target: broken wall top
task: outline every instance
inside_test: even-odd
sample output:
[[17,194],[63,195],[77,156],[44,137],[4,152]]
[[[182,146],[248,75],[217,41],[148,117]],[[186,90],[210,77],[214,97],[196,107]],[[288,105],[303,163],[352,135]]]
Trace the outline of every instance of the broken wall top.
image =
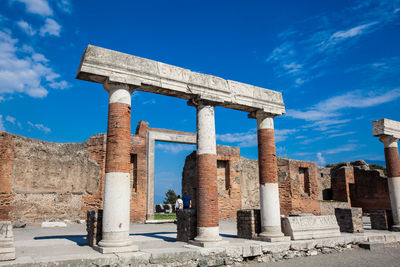
[[382,136],[387,135],[392,136],[395,138],[399,138],[400,140],[400,122],[384,118],[384,119],[377,120],[373,121],[373,136]]
[[88,45],[82,57],[77,76],[78,79],[100,83],[104,83],[107,80],[132,85],[138,90],[186,99],[197,99],[211,101],[220,106],[250,112],[261,110],[268,113],[276,115],[280,115],[285,113],[285,109],[281,92],[275,91],[213,76],[190,71],[190,70],[131,55],[95,46]]

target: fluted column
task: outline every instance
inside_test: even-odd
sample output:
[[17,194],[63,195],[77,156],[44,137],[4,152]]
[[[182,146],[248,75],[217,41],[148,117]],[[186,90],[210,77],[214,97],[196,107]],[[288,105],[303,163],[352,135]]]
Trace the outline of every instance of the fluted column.
[[256,117],[257,121],[258,158],[259,170],[260,196],[261,233],[259,234],[259,238],[266,241],[280,241],[286,238],[281,231],[280,205],[279,200],[279,192],[278,179],[277,164],[274,131],[274,115],[262,112],[256,112],[254,116]]
[[130,143],[131,121],[131,96],[132,90],[130,86],[126,84],[111,82],[105,82],[104,87],[109,93],[109,102],[106,155],[105,174],[103,213],[102,239],[99,243],[99,250],[103,253],[109,253],[131,251],[136,251],[138,246],[133,246],[129,236],[130,216],[130,174],[129,170],[130,164]]
[[379,140],[384,144],[384,150],[385,156],[386,166],[388,177],[388,185],[389,191],[392,210],[393,221],[394,225],[392,227],[392,231],[400,231],[400,163],[398,147],[398,143],[399,139],[388,135],[384,135],[386,136],[381,136]]

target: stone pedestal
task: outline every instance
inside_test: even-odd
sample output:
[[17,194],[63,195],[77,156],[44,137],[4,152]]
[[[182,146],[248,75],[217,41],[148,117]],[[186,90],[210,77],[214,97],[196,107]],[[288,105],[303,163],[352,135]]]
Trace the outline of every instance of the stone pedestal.
[[357,233],[363,233],[364,231],[362,217],[362,208],[336,208],[335,211],[335,215],[340,228],[341,233],[342,232]]
[[87,237],[86,241],[87,245],[91,246],[92,247],[98,245],[98,244],[102,238],[102,226],[103,210],[91,210],[87,211],[86,227],[87,233]]
[[176,211],[177,219],[177,241],[189,242],[189,240],[193,240],[197,235],[197,214],[195,209],[186,209],[184,210],[178,210]]
[[290,236],[292,240],[301,240],[322,238],[335,237],[340,236],[340,230],[335,215],[329,215],[327,216],[290,216],[282,219],[282,228],[285,235]]
[[261,227],[260,210],[258,209],[247,209],[245,210],[238,210],[237,213],[237,236],[240,238],[251,239],[255,239],[261,231]]
[[380,230],[391,230],[391,229],[393,225],[392,212],[389,210],[375,210],[370,212],[371,229]]
[[14,240],[13,235],[12,226],[10,221],[0,221],[0,261],[6,261],[13,260],[16,258],[15,253]]

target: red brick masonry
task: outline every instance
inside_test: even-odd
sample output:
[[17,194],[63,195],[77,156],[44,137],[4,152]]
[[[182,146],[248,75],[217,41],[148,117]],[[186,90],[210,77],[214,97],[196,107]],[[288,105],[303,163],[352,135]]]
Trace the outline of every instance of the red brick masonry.
[[131,106],[127,104],[121,103],[110,103],[109,106],[108,120],[107,141],[106,169],[106,173],[115,172],[120,172],[129,173],[130,167],[130,148],[131,146],[130,141],[131,119]]
[[213,154],[202,154],[197,156],[197,175],[198,179],[197,190],[197,197],[198,201],[197,206],[197,223],[198,227],[216,227],[219,225],[218,202],[218,196],[217,173],[217,155]]
[[384,149],[385,155],[386,164],[388,175],[388,177],[400,177],[400,162],[398,148],[396,147],[389,147]]
[[258,133],[258,147],[259,169],[259,174],[260,184],[271,183],[278,183],[277,162],[275,148],[274,129],[259,129],[257,133]]

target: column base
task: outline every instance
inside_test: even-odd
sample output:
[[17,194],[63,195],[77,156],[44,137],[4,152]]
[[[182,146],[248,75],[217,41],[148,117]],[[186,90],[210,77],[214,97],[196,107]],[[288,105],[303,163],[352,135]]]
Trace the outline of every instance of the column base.
[[257,240],[271,242],[279,242],[290,241],[290,236],[283,236],[285,235],[281,232],[261,232],[255,239]]
[[130,246],[113,247],[109,247],[93,246],[93,249],[103,254],[119,253],[130,252],[135,252],[139,250],[138,246],[136,245],[128,245]]

